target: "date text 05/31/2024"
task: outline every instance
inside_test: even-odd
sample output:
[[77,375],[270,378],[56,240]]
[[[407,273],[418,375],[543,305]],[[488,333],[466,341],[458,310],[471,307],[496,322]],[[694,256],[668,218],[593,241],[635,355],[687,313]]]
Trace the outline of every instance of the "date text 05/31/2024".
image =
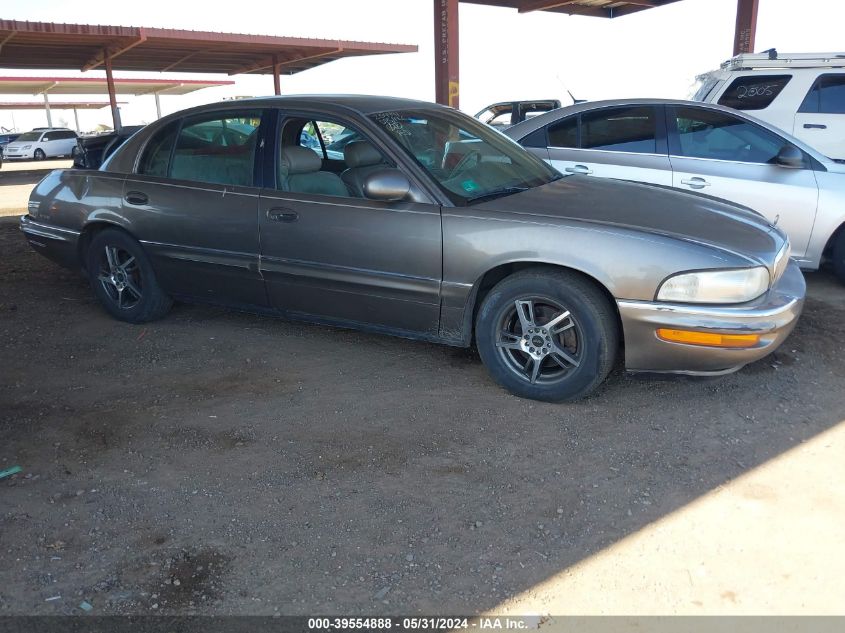
[[323,618],[308,618],[308,630],[312,631],[327,630],[406,631],[415,630],[437,630],[441,631],[462,630],[526,630],[537,627],[537,617],[476,617],[472,618],[466,617],[363,617],[354,618],[323,617]]

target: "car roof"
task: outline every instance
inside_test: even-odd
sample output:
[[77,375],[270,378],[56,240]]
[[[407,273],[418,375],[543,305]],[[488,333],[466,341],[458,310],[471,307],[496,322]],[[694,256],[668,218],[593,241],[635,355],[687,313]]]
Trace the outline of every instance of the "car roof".
[[686,100],[655,98],[632,98],[595,101],[590,101],[556,109],[523,121],[502,131],[506,135],[515,140],[519,141],[535,131],[555,121],[577,114],[606,107],[648,105],[665,105],[686,106],[715,111],[719,111],[746,119],[766,129],[783,137],[822,163],[830,164],[832,160],[785,131],[744,112],[716,104]]
[[330,108],[337,108],[356,111],[365,115],[373,113],[393,110],[424,109],[448,108],[434,103],[418,100],[395,97],[368,95],[346,94],[303,94],[298,95],[270,96],[231,100],[208,104],[189,109],[183,110],[167,117],[179,118],[189,114],[194,114],[226,108],[254,107],[263,108],[277,107],[304,108],[319,106]]

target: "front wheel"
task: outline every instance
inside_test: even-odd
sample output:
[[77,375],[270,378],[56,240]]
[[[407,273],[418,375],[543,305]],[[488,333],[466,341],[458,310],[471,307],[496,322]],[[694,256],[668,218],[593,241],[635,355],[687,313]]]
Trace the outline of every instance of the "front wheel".
[[44,151],[40,148],[36,148],[33,155],[35,160],[41,161],[46,159],[46,155]]
[[476,342],[480,356],[494,380],[514,394],[527,398],[555,402],[573,400],[589,395],[604,381],[614,364],[619,342],[619,329],[614,311],[609,300],[592,282],[575,273],[550,269],[538,268],[519,272],[505,279],[493,288],[484,300],[476,319]]
[[159,286],[150,262],[140,244],[127,234],[117,229],[106,229],[96,235],[92,240],[87,252],[87,273],[95,294],[105,309],[115,318],[132,323],[140,323],[155,320],[165,315],[172,306],[172,300]]

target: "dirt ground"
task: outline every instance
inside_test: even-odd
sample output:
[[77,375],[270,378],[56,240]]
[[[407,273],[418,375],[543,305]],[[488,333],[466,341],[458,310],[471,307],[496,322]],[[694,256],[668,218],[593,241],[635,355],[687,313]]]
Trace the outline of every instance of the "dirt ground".
[[573,405],[549,405],[515,398],[491,383],[475,352],[198,306],[179,305],[161,322],[137,327],[112,320],[99,308],[82,278],[29,251],[14,218],[2,218],[0,232],[0,469],[21,465],[21,474],[0,481],[0,614],[69,614],[86,600],[97,614],[472,613],[490,609],[845,420],[845,289],[825,273],[808,275],[810,294],[802,321],[781,351],[733,375],[717,379],[630,377],[618,367],[596,395]]

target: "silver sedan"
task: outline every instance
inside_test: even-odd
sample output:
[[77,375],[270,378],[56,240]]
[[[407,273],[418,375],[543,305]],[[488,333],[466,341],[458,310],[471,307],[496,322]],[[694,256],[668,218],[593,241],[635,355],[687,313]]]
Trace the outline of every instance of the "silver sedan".
[[754,209],[786,231],[790,238],[793,258],[803,269],[816,270],[824,259],[831,258],[838,278],[845,283],[845,164],[832,160],[779,129],[730,108],[693,102],[648,99],[630,99],[586,103],[559,109],[511,127],[503,132],[562,172],[656,184],[721,198]]

